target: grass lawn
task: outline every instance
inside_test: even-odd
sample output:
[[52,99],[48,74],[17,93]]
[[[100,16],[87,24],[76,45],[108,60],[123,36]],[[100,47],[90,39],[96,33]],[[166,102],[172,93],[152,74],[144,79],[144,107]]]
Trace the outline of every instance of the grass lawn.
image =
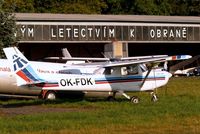
[[0,111],[0,134],[51,134],[63,134],[61,133],[79,134],[83,133],[90,134],[114,133],[137,134],[157,133],[162,134],[193,134],[200,133],[200,77],[184,77],[180,78],[172,78],[167,86],[160,88],[157,92],[160,101],[154,103],[150,101],[150,95],[147,93],[131,93],[129,94],[139,96],[141,100],[139,104],[133,104],[121,97],[115,102],[108,102],[101,98],[87,98],[83,100],[61,100],[49,102],[50,101],[34,100],[18,100],[0,101],[1,105],[8,106],[8,110],[12,108],[18,107],[19,109],[25,106],[32,105],[41,107],[45,110],[47,108],[59,108],[66,109],[66,111],[60,112],[40,112],[32,114],[31,109],[29,114],[7,115]]

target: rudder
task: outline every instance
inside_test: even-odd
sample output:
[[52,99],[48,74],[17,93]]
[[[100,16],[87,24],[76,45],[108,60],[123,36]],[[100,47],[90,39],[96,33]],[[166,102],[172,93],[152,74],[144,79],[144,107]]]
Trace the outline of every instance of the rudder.
[[16,74],[17,84],[19,86],[26,85],[30,83],[35,83],[40,82],[42,81],[34,70],[31,66],[30,62],[28,60],[16,47],[8,47],[3,49],[6,56],[10,64],[11,68],[12,71]]

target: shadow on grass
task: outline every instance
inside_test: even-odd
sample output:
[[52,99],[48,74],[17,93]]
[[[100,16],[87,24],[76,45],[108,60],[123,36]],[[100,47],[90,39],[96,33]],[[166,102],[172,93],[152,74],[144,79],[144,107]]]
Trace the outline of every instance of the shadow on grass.
[[6,101],[8,102],[3,102],[1,105],[2,108],[13,108],[27,106],[45,105],[52,104],[63,104],[67,102],[70,103],[74,103],[82,101],[82,99],[63,99],[51,100],[35,99],[30,99],[26,100],[28,99],[22,100],[24,99],[18,100],[14,99],[16,100],[11,99],[11,100]]
[[55,105],[60,104],[58,105],[67,104],[76,104],[80,103],[80,105],[84,103],[86,104],[95,102],[93,103],[110,102],[115,102],[113,103],[124,102],[128,100],[123,98],[117,98],[116,100],[110,101],[106,99],[108,98],[102,97],[83,97],[81,98],[65,98],[53,100],[36,99],[22,99],[24,98],[19,99],[15,99],[11,98],[3,101],[3,103],[1,100],[1,108],[14,108],[27,106],[31,106],[48,105]]
[[68,94],[59,92],[61,93],[56,96],[60,99],[52,100],[48,100],[40,99],[36,96],[24,96],[16,95],[14,96],[10,95],[4,96],[0,96],[0,101],[1,107],[6,108],[11,108],[27,106],[41,105],[56,104],[62,104],[67,102],[69,103],[73,103],[82,101],[84,96],[83,95],[82,93],[72,92],[68,93]]

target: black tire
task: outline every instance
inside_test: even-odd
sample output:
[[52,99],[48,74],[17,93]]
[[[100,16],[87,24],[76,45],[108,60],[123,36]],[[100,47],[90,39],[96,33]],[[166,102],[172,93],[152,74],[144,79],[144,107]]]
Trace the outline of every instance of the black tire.
[[107,100],[111,102],[116,101],[116,99],[112,96],[108,96]]
[[135,104],[138,104],[140,100],[139,99],[138,97],[134,96],[132,97],[131,98],[131,102]]
[[45,99],[48,100],[56,100],[57,98],[56,92],[54,91],[48,91],[45,96]]
[[158,100],[158,98],[156,94],[152,96],[151,101],[153,102],[157,102]]

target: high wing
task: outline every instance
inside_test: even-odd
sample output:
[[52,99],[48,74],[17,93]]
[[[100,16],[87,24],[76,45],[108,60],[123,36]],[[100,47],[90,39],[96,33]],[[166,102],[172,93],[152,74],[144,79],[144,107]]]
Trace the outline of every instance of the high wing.
[[68,57],[47,57],[43,59],[46,60],[51,61],[52,60],[53,61],[54,60],[67,62],[65,61],[110,61],[110,59],[108,58],[94,58],[84,57],[86,58],[82,57],[70,57],[72,58]]
[[150,56],[137,56],[131,57],[115,58],[99,58],[83,57],[48,57],[44,58],[44,60],[53,61],[60,61],[64,62],[69,61],[95,61],[93,62],[97,61],[101,62],[110,61],[117,61],[132,60],[138,60],[143,59],[158,58],[165,57],[168,55],[152,55]]
[[191,58],[191,56],[189,55],[177,55],[173,56],[163,55],[151,55],[149,56],[139,56],[131,57],[115,58],[99,58],[83,57],[48,57],[44,58],[44,60],[53,61],[60,61],[64,62],[69,61],[93,61],[93,62],[97,61],[101,62],[110,61],[120,61],[135,60],[153,59],[158,58],[166,58],[167,56],[167,59],[164,59],[169,61],[172,60],[183,60]]
[[97,61],[99,62],[112,61],[116,61],[131,60],[147,59],[152,58],[165,57],[168,55],[158,55],[142,56],[131,57],[115,58],[99,58],[83,57],[72,57],[70,53],[67,48],[63,48],[62,51],[62,53],[63,57],[48,57],[44,58],[44,60],[51,61],[58,61],[62,62],[73,61],[82,61],[93,62]]
[[147,59],[156,58],[160,58],[168,56],[169,55],[151,55],[147,56],[138,56],[130,57],[126,57],[118,58],[123,61],[124,60],[136,60]]
[[170,56],[166,56],[164,55],[160,57],[159,56],[157,57],[144,59],[132,60],[119,61],[107,63],[102,66],[103,67],[105,68],[110,67],[114,67],[129,66],[135,64],[142,64],[153,63],[157,63],[169,61],[176,60],[185,60],[190,58],[193,56],[188,55],[184,55]]
[[176,55],[174,56],[169,56],[165,59],[168,61],[175,60],[184,60],[192,58],[192,56],[190,55]]
[[161,62],[162,62],[167,59],[163,57],[164,58],[154,58],[148,59],[134,60],[120,61],[113,62],[107,63],[101,66],[105,68],[112,67],[117,67],[128,66],[136,64],[152,63]]

